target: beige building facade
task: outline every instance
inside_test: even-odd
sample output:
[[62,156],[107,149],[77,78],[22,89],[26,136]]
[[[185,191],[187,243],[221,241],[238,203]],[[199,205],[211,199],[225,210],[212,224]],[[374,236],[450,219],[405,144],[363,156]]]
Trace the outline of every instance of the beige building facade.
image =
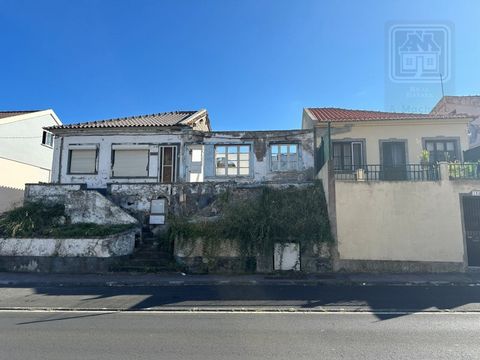
[[332,229],[336,241],[335,270],[412,272],[421,271],[462,271],[480,265],[480,211],[474,210],[480,207],[480,179],[477,167],[463,163],[463,151],[468,149],[468,126],[472,117],[460,115],[402,114],[336,109],[304,109],[302,126],[314,129],[319,151],[321,169],[318,176],[324,184]]

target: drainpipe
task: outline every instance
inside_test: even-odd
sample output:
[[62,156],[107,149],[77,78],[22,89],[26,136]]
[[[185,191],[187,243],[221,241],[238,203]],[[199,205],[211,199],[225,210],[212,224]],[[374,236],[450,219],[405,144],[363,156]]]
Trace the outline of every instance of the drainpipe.
[[332,150],[331,145],[331,123],[329,120],[328,125],[328,156],[328,160],[332,160],[331,151]]
[[62,156],[64,144],[64,140],[63,136],[61,137],[60,138],[60,144],[59,157],[58,170],[57,183],[60,184],[61,182],[62,164],[62,162],[63,156]]

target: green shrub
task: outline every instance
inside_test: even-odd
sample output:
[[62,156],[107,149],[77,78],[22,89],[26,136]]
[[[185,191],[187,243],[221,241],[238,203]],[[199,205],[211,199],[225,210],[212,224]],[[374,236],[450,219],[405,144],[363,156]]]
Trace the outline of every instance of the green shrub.
[[64,214],[64,205],[51,205],[40,203],[30,202],[32,203],[27,203],[23,206],[6,212],[0,216],[0,235],[4,237],[25,237],[34,235],[39,233],[44,229],[54,226]]
[[127,230],[132,228],[133,225],[129,224],[105,225],[101,225],[90,223],[82,223],[80,224],[71,224],[66,226],[54,227],[48,230],[47,229],[41,234],[46,237],[61,238],[97,237],[101,237],[120,233]]
[[84,224],[71,224],[65,213],[64,205],[52,205],[36,202],[29,202],[23,206],[4,213],[0,217],[0,237],[18,237],[16,238],[35,237],[72,238],[106,236],[116,234],[127,230],[135,226],[130,224],[122,225],[102,225],[86,223]]
[[274,189],[267,187],[262,188],[259,196],[242,200],[233,200],[228,192],[220,197],[223,203],[221,207],[221,216],[213,221],[204,220],[199,222],[190,222],[184,217],[173,217],[169,219],[170,227],[170,239],[176,239],[186,242],[192,242],[199,238],[203,239],[207,251],[215,252],[219,247],[219,241],[227,239],[236,240],[239,245],[241,254],[245,256],[253,256],[259,251],[271,251],[274,243],[298,242],[302,245],[312,245],[332,241],[324,193],[320,182],[310,186],[298,188],[293,186],[285,189]]

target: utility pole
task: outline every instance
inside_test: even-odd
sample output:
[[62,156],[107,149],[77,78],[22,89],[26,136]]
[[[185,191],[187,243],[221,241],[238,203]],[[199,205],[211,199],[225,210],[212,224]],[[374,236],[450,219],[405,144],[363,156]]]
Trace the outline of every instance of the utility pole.
[[442,97],[442,101],[444,102],[445,112],[447,112],[447,104],[445,99],[443,82],[443,77],[441,73],[439,74],[440,78],[441,87]]

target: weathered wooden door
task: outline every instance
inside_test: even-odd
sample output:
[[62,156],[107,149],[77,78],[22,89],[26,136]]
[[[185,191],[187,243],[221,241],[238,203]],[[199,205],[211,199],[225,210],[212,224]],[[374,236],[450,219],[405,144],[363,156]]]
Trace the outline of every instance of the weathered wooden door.
[[466,196],[462,198],[463,206],[463,212],[465,232],[467,252],[468,262],[468,266],[480,266],[480,197],[474,196]]

